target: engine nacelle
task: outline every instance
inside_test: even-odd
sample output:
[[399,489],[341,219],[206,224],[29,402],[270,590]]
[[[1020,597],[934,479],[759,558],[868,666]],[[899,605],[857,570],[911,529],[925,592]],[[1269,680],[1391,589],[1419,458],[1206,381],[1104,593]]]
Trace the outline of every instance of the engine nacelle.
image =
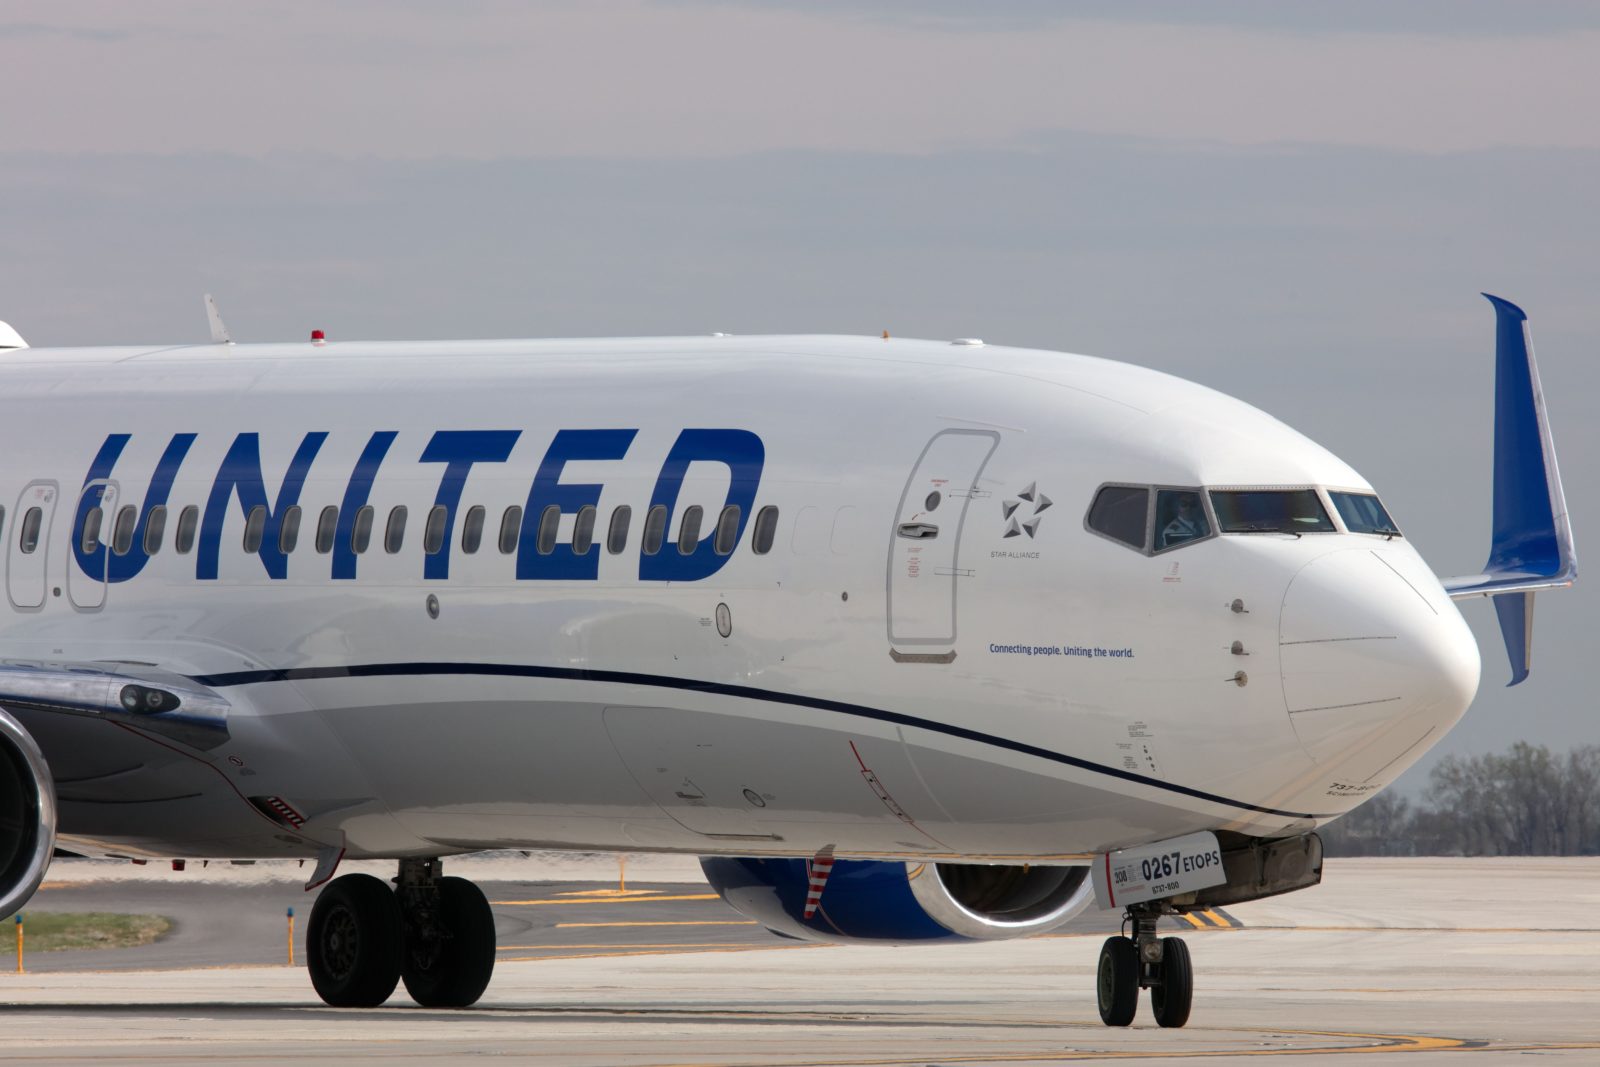
[[46,762],[35,740],[15,718],[0,708],[0,918],[11,915],[30,899],[44,878],[53,854],[56,832],[56,801],[53,781]]
[[996,940],[1029,936],[1055,929],[1086,909],[1094,899],[1088,867],[1024,866],[839,860],[834,863],[818,908],[809,920],[803,917],[809,884],[807,860],[799,859],[703,857],[700,864],[710,884],[731,907],[781,935],[812,941],[910,943],[946,940]]

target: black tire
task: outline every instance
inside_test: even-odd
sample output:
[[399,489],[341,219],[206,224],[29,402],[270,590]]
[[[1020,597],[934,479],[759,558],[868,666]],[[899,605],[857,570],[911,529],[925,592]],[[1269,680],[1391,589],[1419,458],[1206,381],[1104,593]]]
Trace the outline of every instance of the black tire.
[[495,963],[496,943],[493,913],[485,896],[476,884],[463,878],[445,877],[439,880],[440,922],[449,936],[434,946],[408,946],[400,973],[408,993],[421,1006],[457,1008],[470,1006],[480,998],[490,981]]
[[1161,967],[1161,982],[1151,988],[1151,1005],[1156,1020],[1161,1027],[1176,1028],[1184,1026],[1189,1018],[1192,1004],[1193,978],[1191,959],[1186,943],[1178,937],[1163,938],[1163,959]]
[[1100,954],[1097,972],[1097,998],[1100,1016],[1105,1025],[1125,1027],[1131,1024],[1136,1014],[1139,990],[1140,963],[1136,944],[1132,939],[1121,936],[1112,936],[1105,941]]
[[401,939],[400,909],[394,892],[383,881],[366,874],[350,874],[334,880],[321,891],[313,907],[307,929],[307,965],[314,988],[323,1001],[335,1007],[376,1007],[391,996],[400,977]]

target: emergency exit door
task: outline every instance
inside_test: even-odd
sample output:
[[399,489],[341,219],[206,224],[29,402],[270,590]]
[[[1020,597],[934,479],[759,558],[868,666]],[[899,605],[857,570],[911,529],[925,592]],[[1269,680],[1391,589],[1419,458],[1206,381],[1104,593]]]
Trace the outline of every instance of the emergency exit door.
[[949,429],[936,434],[924,448],[908,478],[896,510],[888,563],[888,634],[893,658],[902,662],[948,662],[953,659],[961,581],[971,573],[961,568],[960,547],[963,528],[972,499],[989,495],[979,488],[979,478],[1000,441],[999,432],[985,430]]
[[26,486],[20,495],[11,519],[7,546],[7,594],[13,606],[21,610],[35,610],[43,607],[47,589],[47,563],[51,541],[50,534],[59,491],[55,481],[36,481]]
[[83,517],[81,525],[75,521],[72,536],[78,541],[69,549],[67,588],[68,596],[75,608],[81,611],[98,611],[105,605],[113,526],[120,494],[118,483],[100,478],[86,484],[80,497],[77,514]]

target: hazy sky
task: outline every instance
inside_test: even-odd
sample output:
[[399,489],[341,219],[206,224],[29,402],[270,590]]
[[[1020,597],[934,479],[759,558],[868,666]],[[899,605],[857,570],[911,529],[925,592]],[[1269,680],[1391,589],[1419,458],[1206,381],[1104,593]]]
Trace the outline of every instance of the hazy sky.
[[[202,291],[216,292],[236,338],[300,338],[314,325],[344,338],[827,331],[984,339],[1112,356],[1168,370],[1242,396],[1308,433],[1362,469],[1440,574],[1475,572],[1488,549],[1492,326],[1485,288],[1522,303],[1531,316],[1581,552],[1600,498],[1600,370],[1600,4],[1350,3],[884,2],[687,0],[588,2],[49,3],[11,0],[0,11],[0,314],[35,345],[203,339]],[[1539,597],[1533,678],[1506,692],[1504,656],[1486,604],[1466,608],[1485,645],[1485,682],[1476,706],[1437,752],[1492,752],[1521,737],[1560,748],[1600,740],[1586,669],[1600,618],[1589,589]]]

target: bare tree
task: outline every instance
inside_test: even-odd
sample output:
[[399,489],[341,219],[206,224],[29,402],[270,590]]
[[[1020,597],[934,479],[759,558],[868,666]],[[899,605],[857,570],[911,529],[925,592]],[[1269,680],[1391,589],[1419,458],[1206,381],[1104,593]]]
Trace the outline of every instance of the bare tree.
[[1545,747],[1519,741],[1504,753],[1470,757],[1446,756],[1432,771],[1424,805],[1414,810],[1406,799],[1384,793],[1322,830],[1330,855],[1451,854],[1466,855],[1600,855],[1600,745],[1581,746],[1559,757]]

